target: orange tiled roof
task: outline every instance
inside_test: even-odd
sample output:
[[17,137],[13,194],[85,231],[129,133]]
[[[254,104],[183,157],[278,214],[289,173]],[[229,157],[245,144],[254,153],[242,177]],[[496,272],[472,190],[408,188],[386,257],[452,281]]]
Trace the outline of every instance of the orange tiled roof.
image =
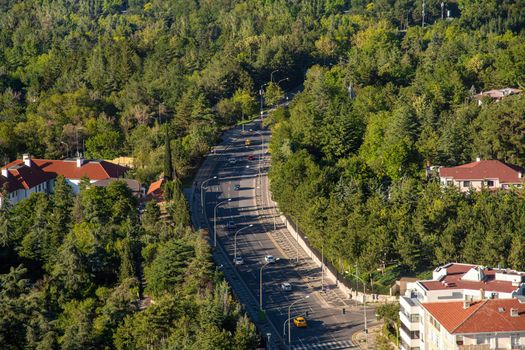
[[[465,309],[463,307],[463,302],[445,302],[423,303],[423,307],[444,327],[452,334],[482,333],[493,332],[521,332],[525,331],[525,304],[523,304],[517,299],[490,299],[488,300],[478,301]],[[517,309],[518,317],[511,316],[510,309]]]
[[[517,290],[520,287],[514,286],[511,281],[496,280],[496,274],[499,270],[492,268],[486,268],[483,271],[485,277],[483,281],[462,280],[463,276],[472,268],[478,267],[475,265],[454,263],[447,266],[447,274],[438,281],[434,280],[420,281],[419,283],[427,290],[460,289],[478,290],[482,288],[488,292],[496,292],[511,293]],[[523,272],[518,274],[523,275]]]
[[474,180],[497,179],[502,183],[519,184],[523,183],[523,178],[520,177],[520,173],[524,173],[524,170],[516,166],[507,164],[498,160],[482,160],[480,161],[474,162],[454,167],[444,167],[439,169],[439,173],[441,177],[448,177],[453,178],[456,180]]
[[149,187],[148,192],[147,190],[147,195],[149,195],[160,189],[161,189],[162,185],[165,183],[165,179],[163,178],[152,183]]
[[112,178],[118,178],[124,175],[128,168],[104,161],[89,161],[85,160],[81,166],[77,167],[76,159],[70,160],[59,160],[31,159],[31,166],[26,166],[23,160],[18,159],[4,166],[3,169],[7,169],[10,175],[8,179],[4,177],[0,177],[0,186],[8,180],[10,191],[20,188],[28,189],[34,187],[59,175],[69,179],[79,179],[86,177],[92,180],[100,180]]

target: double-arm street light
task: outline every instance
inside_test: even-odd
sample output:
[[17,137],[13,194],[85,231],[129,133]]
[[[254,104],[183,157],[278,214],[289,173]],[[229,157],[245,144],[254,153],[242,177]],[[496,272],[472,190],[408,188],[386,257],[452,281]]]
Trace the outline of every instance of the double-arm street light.
[[204,188],[204,184],[214,179],[217,179],[217,176],[214,176],[205,180],[201,183],[201,207],[204,215],[205,210],[204,205],[204,192],[203,194]]
[[[355,275],[356,279],[362,282],[363,284],[363,307],[364,327],[365,333],[366,349],[368,349],[368,332],[367,323],[366,304],[366,282],[358,276],[357,271],[357,263],[356,265],[356,271]],[[345,271],[345,273],[349,273],[349,271]],[[357,299],[356,297],[356,301],[357,303]]]
[[253,224],[249,224],[251,225],[245,227],[238,230],[237,231],[234,236],[234,261],[236,260],[237,254],[237,234],[246,229],[253,227]]
[[231,201],[231,198],[228,198],[228,199],[221,202],[217,204],[214,208],[214,249],[217,245],[217,226],[216,228],[217,220],[216,216],[217,212],[217,208],[221,205],[223,204]]
[[[263,270],[267,265],[273,263],[269,261],[268,260],[260,269],[260,311],[263,311],[263,273],[262,275]],[[275,261],[276,262],[280,260],[280,258],[276,258]]]
[[308,299],[310,295],[307,295],[302,298],[297,300],[291,304],[288,308],[288,349],[291,349],[291,308],[292,308],[294,304],[305,299]]

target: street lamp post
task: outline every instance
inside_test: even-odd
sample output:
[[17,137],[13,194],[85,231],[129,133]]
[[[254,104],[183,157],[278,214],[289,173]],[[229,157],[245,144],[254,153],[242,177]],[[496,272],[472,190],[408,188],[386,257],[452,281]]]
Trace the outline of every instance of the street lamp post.
[[201,183],[201,207],[204,215],[205,208],[204,207],[204,194],[203,192],[204,188],[204,184],[214,179],[217,179],[217,176],[214,176],[205,180]]
[[360,278],[357,274],[357,263],[356,266],[356,272],[355,277],[363,283],[363,309],[364,325],[365,333],[366,349],[368,349],[368,334],[367,323],[366,304],[366,284],[364,280]]
[[237,244],[236,246],[237,238],[237,234],[246,229],[253,227],[253,224],[249,224],[251,225],[245,227],[238,230],[237,231],[234,236],[234,260],[236,260],[237,254]]
[[262,118],[264,105],[263,96],[264,93],[263,90],[264,87],[270,83],[268,82],[266,83],[261,85],[259,92],[260,96],[260,108],[261,120]]
[[271,82],[273,82],[273,74],[279,71],[279,69],[272,71],[271,74]]
[[[266,262],[260,269],[260,311],[263,311],[263,273],[262,275],[263,269],[271,262]],[[276,257],[275,262],[279,261],[279,258],[277,258]]]
[[217,243],[217,235],[216,222],[217,224],[216,216],[216,212],[218,207],[223,204],[231,201],[231,198],[228,198],[228,199],[217,204],[214,208],[214,248],[216,247]]
[[309,295],[304,296],[306,297],[297,300],[291,304],[288,308],[288,349],[291,349],[291,321],[290,323],[291,317],[291,309],[293,305],[300,301],[304,299],[308,299],[309,297]]
[[278,85],[283,81],[288,81],[289,80],[288,76],[287,78],[284,78],[278,81],[277,84]]

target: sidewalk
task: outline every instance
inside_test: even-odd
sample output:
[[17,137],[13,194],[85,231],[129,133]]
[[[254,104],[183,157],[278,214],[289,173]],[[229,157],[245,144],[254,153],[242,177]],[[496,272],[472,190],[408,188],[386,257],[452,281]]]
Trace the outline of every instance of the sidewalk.
[[[379,324],[368,327],[368,349],[376,349],[376,341],[377,335],[381,332],[382,324]],[[352,342],[360,349],[367,349],[366,344],[366,335],[363,329],[357,332],[352,335]]]

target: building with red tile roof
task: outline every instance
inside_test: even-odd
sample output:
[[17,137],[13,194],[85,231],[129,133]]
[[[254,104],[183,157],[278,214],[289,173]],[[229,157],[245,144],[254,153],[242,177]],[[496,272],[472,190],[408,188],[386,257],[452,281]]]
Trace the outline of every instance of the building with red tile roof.
[[497,160],[482,160],[478,158],[476,162],[453,167],[441,167],[439,170],[440,181],[442,185],[450,185],[456,186],[463,192],[471,190],[478,190],[485,188],[491,190],[504,189],[508,189],[512,187],[521,188],[523,185],[525,169]]
[[447,349],[469,349],[477,346],[481,349],[524,349],[520,346],[525,345],[525,299],[481,299],[473,301],[466,300],[461,301],[422,303],[425,313],[424,320],[426,325],[423,337],[430,341],[429,349],[441,347]]
[[160,200],[163,198],[163,192],[162,187],[165,183],[166,182],[165,178],[162,178],[150,184],[147,192],[147,196]]
[[[440,323],[441,327],[447,330],[452,329],[459,325],[461,320],[468,319],[477,308],[483,305],[477,301],[490,300],[511,300],[510,303],[514,303],[525,296],[525,272],[515,271],[510,269],[494,268],[470,264],[450,263],[434,269],[432,279],[408,283],[405,295],[400,296],[400,317],[401,325],[400,329],[401,349],[406,350],[414,348],[427,349],[449,349],[448,347],[438,346],[431,347],[430,337],[438,337],[428,333],[427,309],[431,308],[436,315],[449,315],[442,319],[444,323]],[[468,302],[470,307],[453,312],[447,307],[448,303],[457,303],[463,306],[463,302]],[[442,345],[446,339],[456,347],[455,342],[446,337],[440,340]],[[483,311],[478,315],[484,315],[489,311]]]
[[22,159],[18,159],[8,164],[1,168],[0,182],[0,187],[7,183],[10,202],[15,203],[35,192],[41,192],[50,193],[53,189],[54,181],[57,176],[62,175],[72,188],[74,193],[78,193],[80,181],[85,178],[94,183],[104,180],[121,178],[129,169],[125,167],[105,161],[86,160],[80,157],[62,160],[33,159],[27,153]]

